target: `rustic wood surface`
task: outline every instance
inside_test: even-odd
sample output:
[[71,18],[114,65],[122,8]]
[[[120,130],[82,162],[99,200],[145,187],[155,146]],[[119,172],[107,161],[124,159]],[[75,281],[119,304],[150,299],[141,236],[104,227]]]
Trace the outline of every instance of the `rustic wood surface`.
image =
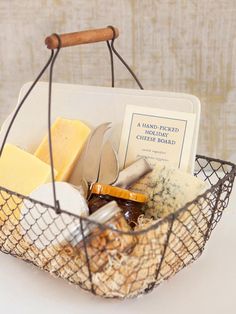
[[[199,97],[202,103],[202,114],[198,152],[236,161],[236,4],[236,0],[96,0],[42,0],[34,1],[0,0],[0,124],[16,104],[19,90],[23,83],[34,79],[48,57],[49,52],[44,44],[45,37],[53,32],[62,33],[104,27],[108,25],[115,25],[120,29],[120,35],[116,44],[117,48],[135,71],[146,89],[164,90],[191,93]],[[55,67],[55,81],[62,82],[109,86],[110,80],[109,56],[105,43],[98,43],[77,47],[70,47],[63,50]],[[117,86],[130,87],[136,87],[128,73],[124,70],[120,64],[116,63],[116,79]]]

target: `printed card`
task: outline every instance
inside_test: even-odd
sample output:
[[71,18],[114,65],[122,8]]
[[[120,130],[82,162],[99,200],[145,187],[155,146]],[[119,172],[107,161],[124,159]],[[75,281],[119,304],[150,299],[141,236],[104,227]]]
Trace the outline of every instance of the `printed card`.
[[125,113],[119,149],[119,160],[122,169],[126,167],[139,158],[146,158],[152,167],[161,162],[170,163],[177,168],[179,168],[184,171],[191,171],[195,156],[192,156],[192,145],[194,133],[195,118],[196,118],[195,114],[191,113],[164,110],[156,108],[127,105]]

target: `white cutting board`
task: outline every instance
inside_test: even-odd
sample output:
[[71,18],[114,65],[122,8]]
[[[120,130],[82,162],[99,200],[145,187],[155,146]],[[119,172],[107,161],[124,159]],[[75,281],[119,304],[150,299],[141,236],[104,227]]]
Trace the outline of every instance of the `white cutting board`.
[[[105,87],[85,86],[69,84],[53,83],[52,92],[52,122],[59,116],[66,118],[79,119],[94,127],[101,123],[109,121],[113,123],[112,140],[115,148],[118,149],[124,113],[127,104],[132,105],[148,106],[163,109],[191,113],[196,113],[194,138],[192,142],[192,148],[189,168],[193,170],[196,151],[200,117],[200,102],[198,98],[190,94],[166,92],[147,90],[126,89]],[[33,153],[43,138],[47,131],[48,82],[39,82],[35,87],[25,102],[16,119],[11,130],[7,141]],[[0,137],[0,144],[1,144],[8,125],[13,112],[6,120],[2,126]],[[32,83],[30,82],[23,85],[20,92],[18,103],[23,98]]]

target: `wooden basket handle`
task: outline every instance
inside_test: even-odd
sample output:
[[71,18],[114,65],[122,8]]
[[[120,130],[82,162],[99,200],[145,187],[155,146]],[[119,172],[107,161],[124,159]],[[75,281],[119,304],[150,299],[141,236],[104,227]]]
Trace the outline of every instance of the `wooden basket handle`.
[[[104,28],[89,30],[78,32],[62,34],[60,35],[61,43],[61,47],[66,47],[78,45],[83,44],[93,43],[97,42],[110,40],[119,36],[119,31],[118,29],[114,27],[113,29],[109,27]],[[54,49],[58,48],[58,44],[59,44],[57,36],[53,35],[49,36],[45,39],[45,43],[48,49]],[[114,32],[113,34],[113,30],[114,28]]]

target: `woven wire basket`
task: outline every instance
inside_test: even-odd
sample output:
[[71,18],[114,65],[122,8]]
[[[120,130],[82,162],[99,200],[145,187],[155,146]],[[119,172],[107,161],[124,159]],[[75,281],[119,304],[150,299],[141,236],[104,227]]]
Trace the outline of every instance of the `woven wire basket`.
[[[38,224],[37,219],[27,230],[23,230],[18,219],[18,212],[22,206],[27,207],[28,211],[37,210],[37,206],[44,206],[44,214],[40,208],[38,219],[43,219],[46,214],[54,212],[55,208],[41,203],[24,196],[0,187],[1,205],[2,209],[1,214],[0,247],[2,252],[18,257],[72,283],[103,297],[133,297],[149,291],[166,279],[172,276],[187,265],[197,259],[201,254],[212,231],[220,219],[228,203],[236,172],[236,166],[228,162],[197,155],[196,164],[198,171],[194,174],[209,182],[210,187],[206,192],[187,204],[182,208],[151,225],[147,228],[129,232],[120,231],[91,221],[87,218],[73,216],[62,210],[62,218],[69,215],[73,218],[70,225],[80,226],[82,231],[89,224],[93,224],[93,235],[88,240],[84,237],[82,246],[74,248],[68,243],[62,243],[59,237],[64,231],[68,230],[69,225],[64,222],[64,227],[54,234],[53,242],[59,245],[49,245],[43,250],[39,250],[33,243],[29,243],[25,238],[25,234],[34,228]],[[13,203],[15,208],[12,213]],[[10,214],[8,208],[12,208]],[[55,223],[52,218],[51,224]]]
[[[57,206],[50,206],[0,186],[0,249],[3,253],[10,254],[33,264],[49,272],[99,296],[110,298],[122,298],[133,297],[150,291],[164,280],[172,276],[200,256],[211,233],[219,220],[228,203],[236,172],[236,166],[229,162],[197,155],[194,175],[209,183],[209,189],[183,207],[163,218],[142,227],[138,226],[134,231],[117,230],[108,225],[102,225],[92,221],[88,218],[76,216],[68,213],[65,209],[60,209],[60,214],[55,219],[55,211],[59,212]],[[63,234],[68,234],[74,228],[79,226],[82,236],[82,240],[79,246],[72,246],[69,241],[61,241]],[[51,217],[47,223],[47,229],[58,224],[60,218],[60,226],[57,230],[53,227],[51,232],[50,241],[41,251],[34,242],[46,240],[41,222]],[[53,60],[53,53],[45,67],[31,87],[30,92],[47,67],[51,63],[51,73],[49,81],[49,109],[50,105],[52,76],[52,67],[60,48],[59,46]],[[27,228],[22,227],[21,220],[33,211],[39,214],[30,221]],[[37,231],[33,241],[28,241],[27,233],[34,233],[35,227]],[[84,231],[88,227],[94,231],[89,238],[85,236]],[[109,51],[117,54],[113,47],[114,36],[110,47],[108,42]],[[112,86],[114,86],[114,73],[112,69]],[[24,206],[24,215],[19,214]],[[19,105],[21,107],[25,99]],[[12,125],[16,115],[12,119]],[[136,78],[130,69],[132,75]]]

